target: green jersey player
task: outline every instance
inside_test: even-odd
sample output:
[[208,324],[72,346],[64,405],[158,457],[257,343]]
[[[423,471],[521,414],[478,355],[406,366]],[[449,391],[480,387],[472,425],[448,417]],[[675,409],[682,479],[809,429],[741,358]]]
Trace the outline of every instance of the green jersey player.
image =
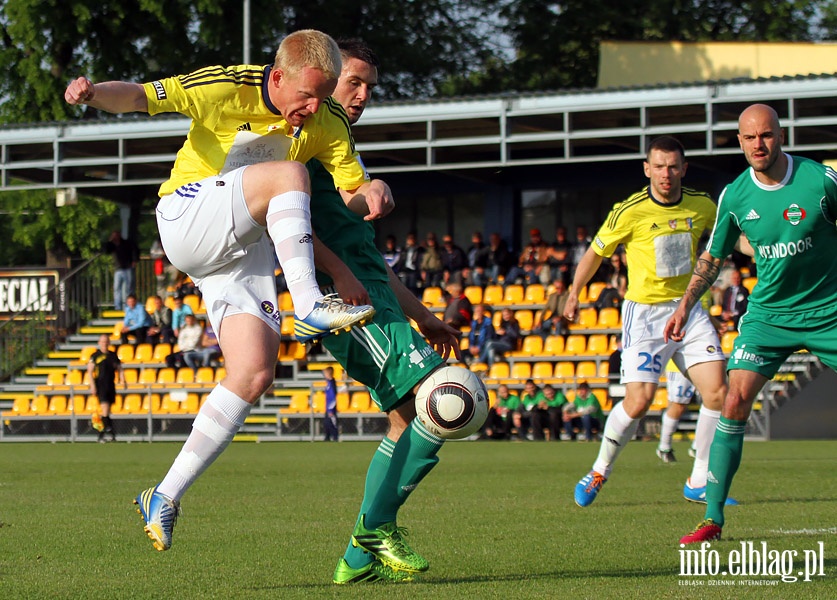
[[742,456],[744,430],[756,395],[792,352],[807,349],[833,369],[837,368],[837,261],[832,260],[837,253],[837,175],[831,168],[801,157],[788,155],[782,151],[783,135],[776,112],[768,106],[757,103],[744,110],[739,119],[739,142],[750,168],[725,189],[720,198],[717,221],[706,252],[700,258],[684,298],[666,326],[666,334],[675,339],[682,336],[686,314],[717,277],[722,259],[727,256],[741,233],[745,234],[753,248],[759,281],[749,299],[748,309],[739,323],[740,332],[728,362],[729,387],[710,454],[705,520],[680,542],[686,544],[719,539],[724,522],[723,505]]
[[[403,581],[428,568],[428,562],[405,543],[402,529],[396,525],[397,512],[418,484],[438,462],[437,454],[445,440],[430,433],[416,417],[414,395],[420,382],[444,363],[444,358],[452,352],[459,358],[458,332],[433,315],[400,281],[384,261],[374,242],[374,227],[364,216],[363,206],[357,213],[345,205],[326,169],[317,161],[308,162],[312,188],[312,222],[315,234],[315,260],[319,269],[318,280],[324,286],[334,285],[342,298],[348,303],[365,304],[370,299],[377,311],[373,322],[351,334],[323,339],[324,345],[353,378],[367,386],[373,399],[388,418],[388,431],[372,458],[367,474],[364,496],[351,539],[335,570],[333,581],[338,584],[369,582],[378,580]],[[355,123],[361,115],[377,82],[377,58],[361,40],[338,41],[344,64],[333,97],[344,107],[350,123]],[[413,329],[407,317],[412,318],[429,342]]]

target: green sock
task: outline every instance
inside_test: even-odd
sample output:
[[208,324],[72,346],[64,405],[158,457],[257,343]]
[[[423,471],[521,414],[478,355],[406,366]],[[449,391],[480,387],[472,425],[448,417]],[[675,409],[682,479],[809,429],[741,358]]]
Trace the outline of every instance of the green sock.
[[[361,515],[365,514],[376,492],[380,487],[389,469],[393,452],[395,448],[395,442],[385,436],[372,458],[367,473],[364,495],[358,517],[358,522]],[[351,568],[357,569],[371,562],[374,557],[360,548],[355,548],[350,541],[344,554],[344,558]]]
[[395,447],[389,469],[383,482],[379,487],[366,512],[366,528],[377,527],[385,523],[395,521],[398,510],[406,501],[413,490],[438,462],[437,454],[445,440],[430,433],[416,418],[411,423],[401,436]]
[[706,493],[707,505],[705,518],[711,519],[721,527],[724,523],[723,511],[732,481],[740,464],[743,450],[743,443],[746,421],[733,420],[721,417],[711,446],[707,477],[707,489]]

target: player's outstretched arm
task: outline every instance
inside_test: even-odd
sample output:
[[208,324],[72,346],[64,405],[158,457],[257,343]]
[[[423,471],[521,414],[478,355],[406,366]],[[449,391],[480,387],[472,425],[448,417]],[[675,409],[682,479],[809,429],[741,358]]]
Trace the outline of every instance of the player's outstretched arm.
[[364,216],[367,221],[379,219],[390,213],[395,207],[394,201],[390,187],[382,180],[376,179],[363,184],[355,190],[349,191],[342,189],[338,189],[347,207],[357,214]]
[[79,77],[71,82],[65,90],[65,101],[72,105],[86,104],[100,110],[112,113],[141,112],[148,112],[147,100],[143,86],[137,83],[114,81],[93,84],[87,77]]
[[570,321],[575,321],[578,316],[579,296],[580,291],[589,281],[599,268],[603,260],[601,256],[596,253],[591,245],[587,250],[577,266],[574,278],[564,310],[564,316]]
[[420,331],[427,339],[436,352],[444,358],[448,358],[452,353],[458,360],[462,360],[461,350],[459,344],[459,331],[436,317],[400,280],[391,268],[387,265],[390,286],[406,316],[415,321]]
[[666,323],[663,334],[666,342],[670,340],[681,341],[684,335],[683,328],[693,307],[699,302],[701,298],[717,279],[720,270],[721,260],[712,256],[709,252],[704,252],[697,260],[693,274],[682,299],[674,313]]

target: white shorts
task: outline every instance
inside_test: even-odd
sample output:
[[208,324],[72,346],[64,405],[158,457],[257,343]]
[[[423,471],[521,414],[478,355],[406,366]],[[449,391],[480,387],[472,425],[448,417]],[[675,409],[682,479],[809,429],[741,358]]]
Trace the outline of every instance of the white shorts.
[[215,331],[220,332],[222,319],[235,314],[246,313],[258,317],[279,334],[281,330],[281,315],[277,305],[277,294],[275,282],[276,255],[265,228],[253,219],[247,208],[242,189],[242,167],[220,176],[214,176],[179,188],[174,192],[160,199],[156,211],[158,228],[166,255],[173,265],[190,276],[202,293],[209,319]]
[[690,403],[695,393],[695,387],[689,379],[679,371],[666,371],[668,402],[673,403],[687,405]]
[[621,364],[621,383],[637,382],[658,383],[661,375],[669,360],[673,360],[681,371],[685,371],[695,364],[710,361],[725,361],[721,350],[719,337],[707,314],[699,304],[694,307],[684,327],[685,335],[681,342],[670,341],[666,343],[663,338],[665,324],[677,308],[679,301],[674,301],[650,305],[626,300],[622,309],[623,327]]

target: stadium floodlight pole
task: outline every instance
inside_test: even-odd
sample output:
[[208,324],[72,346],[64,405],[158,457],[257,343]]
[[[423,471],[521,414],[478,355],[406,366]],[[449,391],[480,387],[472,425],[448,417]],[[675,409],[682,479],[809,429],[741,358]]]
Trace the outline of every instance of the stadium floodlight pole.
[[250,0],[243,0],[243,64],[250,64]]

